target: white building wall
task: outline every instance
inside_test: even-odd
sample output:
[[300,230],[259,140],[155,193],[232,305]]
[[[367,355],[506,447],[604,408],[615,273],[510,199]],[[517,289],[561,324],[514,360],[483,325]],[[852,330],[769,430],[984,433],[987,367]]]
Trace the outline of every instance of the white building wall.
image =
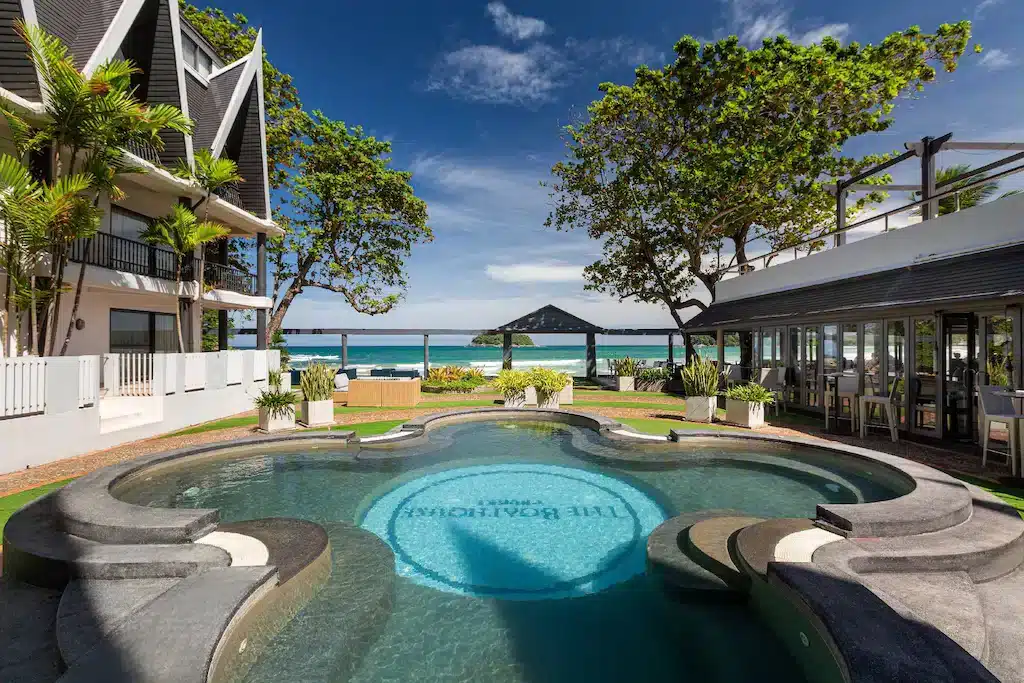
[[716,289],[716,301],[721,302],[803,287],[882,271],[984,249],[992,249],[1024,241],[1024,195],[1016,195],[868,238],[720,282]]

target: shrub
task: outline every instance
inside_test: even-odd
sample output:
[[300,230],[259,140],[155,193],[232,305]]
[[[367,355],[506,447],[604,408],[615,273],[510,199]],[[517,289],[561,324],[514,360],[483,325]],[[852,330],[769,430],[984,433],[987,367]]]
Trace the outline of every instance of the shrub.
[[522,370],[506,369],[502,369],[498,374],[494,382],[494,386],[502,395],[507,402],[513,402],[525,399],[525,393],[527,388],[532,385],[532,381],[531,374]]
[[300,400],[297,393],[293,391],[283,392],[276,390],[269,391],[261,391],[260,395],[255,399],[254,404],[257,409],[266,410],[272,418],[277,419],[289,416],[294,414],[294,404]]
[[323,363],[313,361],[300,376],[300,386],[305,401],[320,401],[331,400],[333,396],[336,370]]
[[612,364],[612,370],[615,375],[623,377],[635,377],[641,366],[639,361],[631,357],[627,356],[622,358],[613,359]]
[[475,382],[466,380],[458,380],[454,381],[429,381],[425,382],[421,385],[423,390],[429,393],[471,393],[480,385]]
[[281,387],[282,381],[282,372],[279,370],[270,370],[268,374],[268,383],[271,388],[278,389]]
[[649,389],[662,386],[671,379],[671,371],[666,368],[641,368],[635,377],[635,385],[638,390]]
[[775,401],[775,396],[770,390],[758,384],[752,382],[747,384],[733,386],[727,390],[726,397],[731,400],[745,401],[750,403],[773,404]]
[[681,375],[684,395],[688,397],[710,397],[718,395],[719,374],[715,366],[709,361],[698,356],[689,364],[682,368]]
[[536,389],[538,404],[545,403],[552,396],[559,393],[563,389],[572,382],[571,376],[566,373],[557,371],[549,368],[535,367],[529,371],[529,385]]
[[998,363],[992,360],[988,360],[987,367],[988,378],[987,382],[989,385],[1000,386],[1010,386],[1010,373],[1007,367],[1006,359],[1002,358]]

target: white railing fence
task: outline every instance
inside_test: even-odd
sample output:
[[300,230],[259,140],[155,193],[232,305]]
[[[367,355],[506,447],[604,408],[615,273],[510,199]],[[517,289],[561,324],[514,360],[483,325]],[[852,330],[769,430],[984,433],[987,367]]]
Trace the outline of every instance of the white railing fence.
[[253,381],[263,381],[268,379],[268,353],[256,351],[254,352],[253,371]]
[[[237,385],[242,383],[243,379],[244,355],[244,351],[227,351],[222,354],[225,358],[226,368],[226,385]],[[267,354],[260,354],[265,358]]]
[[45,359],[36,357],[25,357],[21,358],[0,358],[0,417],[9,417],[41,413],[45,408],[45,380],[46,374]]
[[207,362],[204,353],[186,353],[184,356],[184,382],[183,391],[187,392],[206,388]]
[[99,373],[99,356],[80,356],[78,360],[78,407],[83,408],[95,405],[98,401]]
[[118,371],[116,388],[112,391],[114,396],[144,397],[153,395],[153,376],[154,354],[144,353],[117,354]]

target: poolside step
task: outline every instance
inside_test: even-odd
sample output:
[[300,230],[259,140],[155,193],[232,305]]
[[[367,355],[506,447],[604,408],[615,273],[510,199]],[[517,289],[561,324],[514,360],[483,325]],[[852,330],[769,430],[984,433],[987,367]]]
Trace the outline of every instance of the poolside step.
[[159,422],[163,419],[162,410],[162,401],[157,397],[107,397],[99,400],[100,433],[105,434]]
[[809,519],[794,519],[783,518],[768,520],[753,524],[739,531],[734,541],[735,559],[738,567],[752,576],[765,579],[769,563],[776,561],[776,547],[782,539],[792,534],[816,528],[813,521]]
[[174,578],[159,579],[91,580],[74,580],[69,583],[61,596],[56,622],[56,635],[61,657],[66,666],[71,667],[132,615],[144,608],[182,580]]
[[735,517],[743,514],[732,510],[705,510],[700,512],[685,513],[672,518],[662,523],[649,535],[647,543],[647,565],[649,573],[658,577],[671,589],[685,593],[696,592],[724,595],[741,595],[717,575],[701,566],[688,556],[685,549],[687,532],[692,525],[701,521],[721,517]]
[[90,650],[78,655],[60,683],[72,683],[102,681],[106,683],[205,683],[214,653],[229,623],[255,593],[276,583],[276,572],[273,567],[235,567],[212,569],[181,580],[103,635]]
[[750,577],[739,569],[734,558],[733,543],[737,533],[748,526],[765,521],[761,518],[744,516],[722,516],[703,520],[692,525],[686,530],[684,550],[698,565],[711,572],[735,589],[745,591],[749,588]]
[[771,563],[767,577],[770,585],[803,605],[830,638],[831,645],[846,664],[851,683],[958,683],[962,682],[999,683],[983,665],[943,632],[914,618],[911,611],[900,605],[902,614],[856,579],[833,565],[816,563]]
[[857,573],[934,571],[964,571],[976,582],[988,581],[1012,572],[1024,562],[1024,521],[1014,508],[975,487],[969,487],[972,498],[972,511],[967,521],[945,530],[905,537],[871,538],[854,538],[822,548],[814,559],[848,566]]
[[1024,640],[1024,567],[1018,567],[1015,571],[998,579],[975,585],[983,608],[987,630],[987,651],[983,660],[987,667],[1004,681],[1024,681],[1024,654],[1022,647]]
[[48,494],[18,511],[10,518],[4,529],[4,576],[34,585],[61,589],[73,578],[107,579],[185,577],[202,569],[227,566],[231,557],[221,548],[190,543],[134,545],[102,544],[63,532],[57,528],[53,511],[54,494]]

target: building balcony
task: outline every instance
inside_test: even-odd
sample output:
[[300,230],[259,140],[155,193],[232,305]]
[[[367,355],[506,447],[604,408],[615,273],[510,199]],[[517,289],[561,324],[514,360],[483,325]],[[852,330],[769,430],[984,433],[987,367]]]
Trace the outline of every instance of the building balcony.
[[204,269],[204,283],[215,290],[223,290],[250,296],[256,296],[256,279],[254,275],[229,266],[206,261]]
[[225,201],[241,209],[245,210],[240,193],[236,184],[232,183],[216,190],[215,194]]
[[[177,256],[170,250],[114,235],[100,232],[91,238],[81,239],[73,242],[70,249],[69,260],[112,270],[173,281],[177,281]],[[193,280],[195,271],[194,258],[185,256],[181,263],[181,277],[183,281]]]

